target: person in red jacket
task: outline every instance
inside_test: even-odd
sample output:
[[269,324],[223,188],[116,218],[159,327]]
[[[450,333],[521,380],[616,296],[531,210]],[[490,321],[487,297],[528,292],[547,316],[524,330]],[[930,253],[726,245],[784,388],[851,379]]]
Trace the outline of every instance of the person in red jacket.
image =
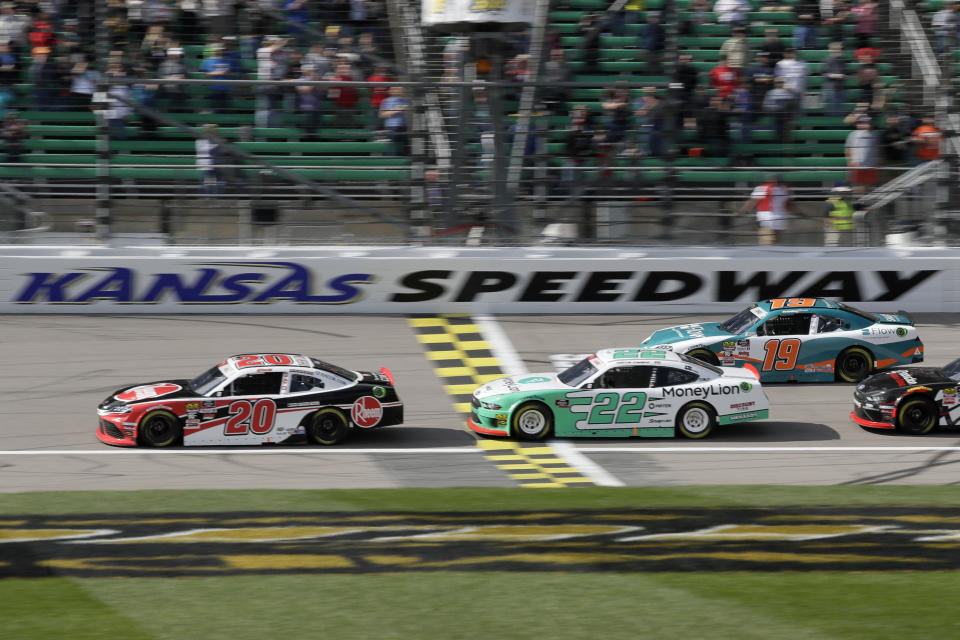
[[28,36],[31,48],[42,47],[53,48],[56,43],[56,38],[53,26],[46,13],[40,13],[34,21],[29,31]]
[[[341,128],[352,128],[356,126],[356,111],[359,98],[359,93],[356,86],[331,86],[328,90],[327,98],[335,105],[336,125]],[[351,63],[342,61],[337,63],[333,75],[328,79],[348,82],[357,80],[352,73]]]
[[721,55],[718,64],[710,71],[711,85],[718,90],[718,95],[722,98],[728,98],[739,84],[739,72],[727,64],[727,55]]
[[393,82],[393,78],[389,76],[387,66],[379,65],[374,68],[373,74],[365,79],[369,82],[383,83],[383,86],[375,86],[370,89],[369,94],[369,106],[370,122],[375,121],[372,116],[378,116],[382,102],[388,96],[390,88],[388,83]]

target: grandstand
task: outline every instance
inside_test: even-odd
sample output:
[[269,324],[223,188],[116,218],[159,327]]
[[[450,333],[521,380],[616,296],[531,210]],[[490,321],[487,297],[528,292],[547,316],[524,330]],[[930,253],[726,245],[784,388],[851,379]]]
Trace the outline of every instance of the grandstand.
[[[0,51],[6,161],[0,164],[0,197],[10,214],[1,229],[13,241],[39,241],[55,232],[102,239],[127,234],[142,241],[182,244],[247,240],[282,243],[371,241],[470,242],[754,243],[753,220],[734,213],[770,171],[777,171],[798,202],[788,243],[821,244],[824,201],[835,184],[851,179],[845,145],[858,114],[870,114],[881,152],[891,122],[900,122],[899,157],[877,153],[878,182],[857,189],[867,214],[845,244],[879,244],[891,233],[911,232],[939,242],[952,227],[954,153],[942,153],[946,165],[917,158],[910,136],[923,116],[935,117],[940,132],[955,130],[949,110],[952,93],[930,85],[960,75],[960,56],[954,38],[938,60],[928,54],[941,1],[877,3],[874,30],[865,34],[858,9],[846,12],[839,3],[752,0],[734,17],[696,0],[538,0],[532,27],[523,33],[460,34],[431,31],[419,25],[420,4],[405,0],[310,3],[291,11],[267,2],[220,0],[192,13],[173,1],[63,3],[54,15],[41,15],[34,4],[5,2],[0,10],[0,37],[10,36],[9,52]],[[780,49],[768,43],[774,32],[805,66],[805,79],[789,105],[784,134],[751,83],[756,52]],[[743,88],[716,84],[723,54],[739,47],[750,51],[739,70]],[[405,86],[405,114],[388,121],[377,106],[389,86]],[[825,100],[831,42],[847,69],[832,102]],[[687,91],[680,84],[679,54],[689,56],[697,88]],[[657,118],[636,110],[652,92],[661,100]],[[835,3],[838,11],[808,18],[804,11]],[[576,106],[586,110],[583,124],[570,117]],[[570,144],[579,134],[580,156],[571,157]],[[816,38],[801,30],[816,25]],[[740,28],[744,39],[729,42]]]

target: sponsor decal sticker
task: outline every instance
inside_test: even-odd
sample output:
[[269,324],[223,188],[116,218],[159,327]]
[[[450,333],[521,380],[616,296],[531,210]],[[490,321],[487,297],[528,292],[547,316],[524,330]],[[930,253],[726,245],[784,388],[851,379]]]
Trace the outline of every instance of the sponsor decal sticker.
[[354,423],[359,427],[368,428],[375,426],[382,420],[383,414],[383,409],[381,403],[375,397],[369,396],[363,396],[356,400],[351,409],[351,417]]
[[162,383],[154,385],[144,385],[135,387],[116,395],[115,399],[127,402],[135,401],[164,396],[182,389],[179,385],[171,383]]
[[532,376],[534,377],[529,377],[518,380],[519,384],[537,384],[549,382],[550,380],[549,378],[541,376]]
[[383,398],[386,394],[386,388],[379,386],[375,386],[372,390],[374,396],[378,398]]

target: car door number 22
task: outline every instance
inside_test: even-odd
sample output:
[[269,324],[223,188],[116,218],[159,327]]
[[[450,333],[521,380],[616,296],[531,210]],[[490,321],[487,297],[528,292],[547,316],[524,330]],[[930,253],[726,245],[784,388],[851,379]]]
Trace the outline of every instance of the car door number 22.
[[592,425],[627,424],[635,424],[641,422],[648,394],[641,392],[601,392],[591,397],[568,397],[571,403],[570,409],[572,413],[587,414],[586,423]]

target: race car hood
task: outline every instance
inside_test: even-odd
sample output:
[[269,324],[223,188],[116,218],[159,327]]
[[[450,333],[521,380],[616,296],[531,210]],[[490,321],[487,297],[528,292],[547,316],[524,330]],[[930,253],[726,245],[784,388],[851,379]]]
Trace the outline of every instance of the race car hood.
[[953,381],[938,368],[930,367],[905,367],[897,369],[891,369],[870,376],[858,385],[857,390],[865,394],[874,393],[878,391],[906,390],[912,387],[919,386],[949,384]]
[[125,405],[162,398],[191,397],[197,395],[189,388],[189,380],[173,380],[171,381],[159,381],[140,384],[122,388],[114,392],[101,403],[100,408],[104,408],[108,405]]
[[694,339],[730,337],[734,335],[719,328],[720,322],[706,322],[680,325],[656,331],[642,344],[666,345]]
[[555,373],[534,373],[501,378],[488,382],[477,389],[474,395],[479,398],[484,398],[512,393],[516,393],[552,389],[565,386],[558,379]]

